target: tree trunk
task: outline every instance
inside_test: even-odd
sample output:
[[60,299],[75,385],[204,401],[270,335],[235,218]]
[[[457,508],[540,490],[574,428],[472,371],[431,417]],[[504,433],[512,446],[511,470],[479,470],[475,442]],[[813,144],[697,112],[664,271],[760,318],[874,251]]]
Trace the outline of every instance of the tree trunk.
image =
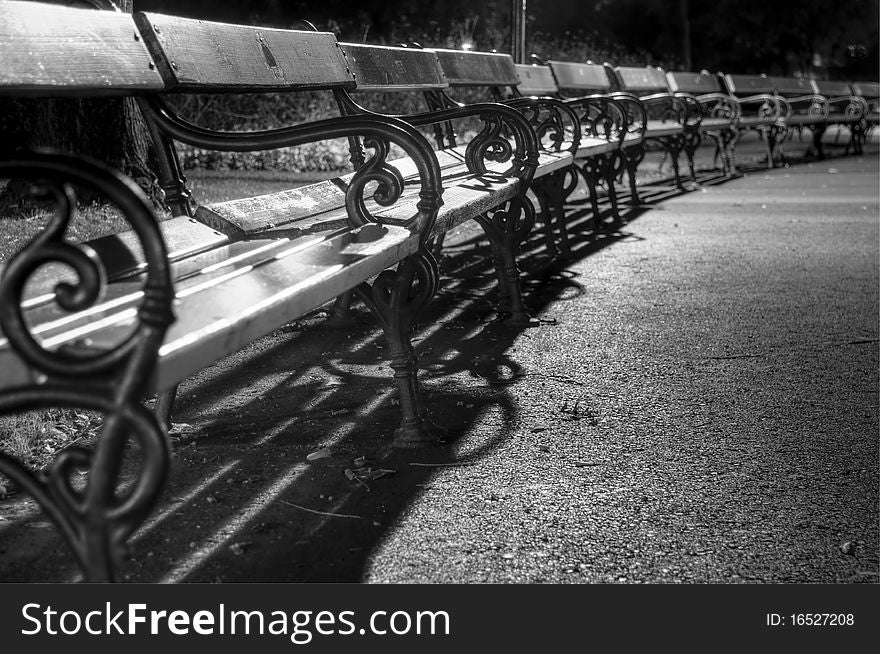
[[[122,171],[132,177],[156,203],[160,200],[161,195],[148,162],[150,142],[147,130],[134,100],[130,98],[101,98],[79,99],[69,98],[29,99],[0,100],[0,132],[6,145],[12,148],[25,147],[47,147],[90,157]],[[107,0],[81,1],[48,0],[57,4],[132,12],[133,0]],[[18,195],[16,185],[8,185],[5,193]]]

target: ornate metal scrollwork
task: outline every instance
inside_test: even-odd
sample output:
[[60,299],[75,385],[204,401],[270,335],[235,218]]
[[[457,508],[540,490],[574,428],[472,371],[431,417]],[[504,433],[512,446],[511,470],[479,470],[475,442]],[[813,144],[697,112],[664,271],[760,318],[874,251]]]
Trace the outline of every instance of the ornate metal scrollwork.
[[364,139],[364,146],[375,153],[356,171],[346,191],[346,203],[350,220],[353,224],[360,225],[376,221],[367,209],[364,199],[367,184],[378,183],[371,196],[378,205],[388,207],[396,203],[400,198],[404,189],[404,179],[398,169],[387,164],[387,159],[390,145],[386,139],[371,136]]
[[510,161],[513,155],[513,149],[510,143],[503,135],[503,123],[497,115],[485,113],[478,116],[483,123],[483,129],[469,141],[465,150],[465,160],[469,170],[477,174],[483,175],[487,173],[486,160],[501,163]]
[[[0,470],[33,496],[60,529],[89,581],[112,580],[114,566],[124,553],[126,539],[148,515],[162,489],[169,461],[165,434],[153,414],[140,404],[150,379],[168,326],[173,322],[171,278],[164,243],[148,200],[136,185],[121,174],[93,161],[47,152],[27,152],[0,162],[0,172],[36,181],[38,195],[55,200],[55,214],[46,229],[9,261],[0,284],[0,323],[9,346],[39,381],[5,389],[0,395],[0,412],[6,413],[50,407],[91,409],[105,415],[100,437],[93,451],[74,447],[60,453],[51,468],[36,474],[8,455],[0,453]],[[120,208],[142,245],[147,265],[143,289],[134,328],[121,342],[103,351],[51,350],[43,346],[30,331],[22,310],[24,286],[35,271],[50,262],[61,262],[73,268],[77,282],[57,284],[54,299],[65,311],[79,311],[95,305],[106,280],[99,262],[85,250],[63,239],[76,203],[70,183],[96,190]],[[141,467],[131,488],[120,495],[122,461],[129,437],[140,443]],[[90,472],[82,491],[70,483],[74,467],[86,467]]]
[[[432,149],[421,133],[410,124],[394,117],[376,115],[365,110],[357,115],[347,115],[284,128],[250,132],[223,132],[196,125],[175,114],[165,103],[153,96],[142,103],[142,110],[149,123],[167,137],[198,147],[220,151],[246,152],[294,146],[325,139],[361,137],[375,153],[352,182],[353,189],[345,194],[349,220],[355,225],[381,221],[368,212],[362,195],[371,180],[380,184],[373,197],[381,206],[388,206],[398,200],[403,187],[399,171],[387,164],[388,144],[396,143],[408,154],[418,169],[420,188],[416,214],[410,220],[424,241],[430,238],[437,212],[442,204],[442,180],[439,165]],[[173,170],[162,171],[162,176],[174,177],[177,173]]]
[[[579,146],[581,137],[581,125],[576,113],[569,105],[557,99],[540,97],[517,97],[504,102],[522,113],[533,128],[540,144],[547,150],[559,152],[565,149],[572,152],[576,152]],[[569,146],[565,148],[566,138],[570,135]],[[549,146],[542,145],[549,140]]]
[[415,319],[438,290],[439,271],[436,261],[428,248],[421,248],[419,252],[400,263],[396,270],[384,270],[371,284],[364,282],[355,288],[355,293],[368,307],[380,323],[389,345],[390,366],[394,371],[394,377],[398,387],[402,417],[401,424],[395,431],[395,446],[401,448],[415,448],[434,442],[443,435],[444,430],[433,424],[427,416],[417,378],[417,359],[409,337]]

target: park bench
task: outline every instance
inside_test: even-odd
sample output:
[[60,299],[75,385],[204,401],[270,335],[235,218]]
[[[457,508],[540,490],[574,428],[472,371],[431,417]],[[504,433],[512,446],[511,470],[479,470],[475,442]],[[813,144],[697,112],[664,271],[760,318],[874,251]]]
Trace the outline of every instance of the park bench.
[[[516,257],[520,242],[527,236],[535,222],[535,209],[527,194],[536,180],[542,180],[570,162],[570,155],[560,150],[538,150],[538,139],[529,119],[517,110],[494,102],[482,102],[465,105],[452,102],[433,104],[433,98],[442,97],[451,82],[434,51],[420,48],[341,43],[340,47],[357,83],[353,90],[357,97],[341,91],[335,97],[343,115],[362,115],[382,111],[382,107],[366,109],[372,95],[378,93],[422,93],[427,99],[427,110],[398,117],[415,126],[431,128],[437,143],[437,155],[444,181],[444,201],[431,234],[434,251],[439,252],[445,232],[469,220],[475,220],[489,238],[498,280],[498,313],[507,323],[520,326],[538,324],[529,315],[523,303]],[[459,145],[454,123],[466,119],[479,119],[480,131]],[[406,158],[393,163],[403,171],[411,167]],[[539,195],[546,185],[539,181]],[[359,147],[356,143],[351,146],[356,153]]]
[[662,68],[617,66],[611,69],[618,89],[636,95],[645,106],[648,116],[645,139],[659,143],[669,155],[673,167],[675,184],[682,189],[678,158],[680,152],[684,151],[687,158],[691,180],[696,183],[694,155],[702,140],[700,127],[703,117],[700,103],[690,94],[672,91]]
[[723,172],[730,175],[736,172],[735,157],[735,146],[739,133],[738,126],[741,113],[739,103],[723,90],[718,76],[704,72],[667,71],[666,75],[670,91],[674,93],[683,93],[694,97],[700,103],[703,115],[700,127],[702,133],[713,139],[716,147],[715,160],[721,162]]
[[[565,226],[566,177],[574,161],[574,154],[581,148],[599,153],[605,145],[583,134],[578,118],[569,108],[551,98],[529,98],[515,97],[513,90],[519,82],[512,56],[505,53],[430,48],[436,58],[448,84],[448,88],[425,92],[425,100],[432,112],[470,106],[475,102],[491,101],[509,106],[523,113],[535,130],[540,149],[539,162],[529,194],[537,200],[539,210],[536,216],[541,218],[547,235],[546,245],[550,254],[557,252],[553,234],[553,224]],[[459,138],[451,124],[446,123],[444,133],[437,129],[434,136],[439,148],[456,151]]]
[[851,92],[856,97],[862,98],[867,105],[867,113],[865,117],[866,128],[861,134],[863,143],[867,135],[868,130],[875,128],[880,124],[880,83],[876,82],[866,82],[854,82],[851,86]]
[[[104,414],[103,427],[93,452],[74,447],[61,452],[50,469],[34,474],[8,455],[0,455],[0,470],[36,499],[71,546],[88,580],[111,579],[127,539],[149,514],[163,488],[169,461],[167,438],[160,420],[141,403],[148,394],[158,392],[167,398],[179,381],[257,338],[353,289],[378,316],[389,342],[403,416],[394,444],[411,447],[434,441],[437,433],[423,412],[409,334],[412,321],[436,289],[437,269],[426,246],[442,203],[440,169],[429,143],[413,126],[392,118],[367,115],[336,117],[264,132],[222,133],[191,125],[171,112],[159,92],[346,90],[354,87],[354,79],[332,34],[233,26],[152,15],[130,15],[3,0],[0,4],[1,95],[12,97],[136,95],[153,137],[163,185],[175,217],[158,224],[147,200],[131,181],[104,165],[71,155],[3,149],[0,165],[4,177],[31,179],[53,200],[57,214],[43,233],[6,264],[0,288],[0,410],[4,413],[51,406],[86,408]],[[237,151],[271,148],[344,137],[361,138],[374,155],[352,175],[230,205],[195,207],[178,163],[172,139]],[[65,242],[64,231],[76,204],[69,184],[98,191],[118,206],[132,230],[79,246]],[[120,470],[129,436],[139,443],[140,469],[124,494],[119,492]],[[400,172],[387,165],[389,143],[401,147],[418,177],[405,186]],[[84,488],[74,487],[69,477],[76,466],[91,470]],[[528,171],[526,144],[515,152],[520,168]]]
[[756,131],[763,141],[767,152],[767,166],[772,169],[781,155],[781,145],[788,133],[788,126],[785,120],[787,106],[784,100],[776,94],[774,83],[764,75],[718,74],[726,91],[738,104],[741,111],[736,125],[740,134],[746,131]]
[[[590,62],[582,63],[552,60],[547,60],[547,65],[551,71],[559,96],[567,100],[572,100],[585,97],[594,98],[604,97],[612,100],[617,110],[623,112],[625,119],[625,133],[619,145],[620,164],[626,169],[629,180],[631,203],[637,205],[641,204],[636,183],[636,171],[645,154],[645,145],[648,123],[648,116],[644,103],[634,94],[617,90],[610,72],[606,66]],[[613,203],[616,196],[613,179],[606,178],[609,197]],[[549,82],[543,75],[545,85]]]
[[[827,103],[828,111],[822,133],[829,127],[834,126],[838,128],[838,137],[841,129],[846,130],[849,134],[849,139],[846,144],[844,154],[848,154],[851,149],[856,154],[862,153],[862,133],[866,126],[867,104],[863,99],[853,94],[852,88],[847,82],[823,80],[812,80],[812,87],[814,93],[824,98]],[[824,152],[820,132],[818,139],[814,132],[814,139],[819,157],[823,158]]]
[[[591,198],[595,199],[595,181],[599,174],[611,165],[619,134],[623,133],[621,115],[610,118],[607,109],[604,114],[609,119],[604,122],[596,118],[604,108],[605,100],[583,101],[576,105],[561,102],[555,98],[537,95],[525,98],[517,89],[520,82],[512,57],[502,53],[440,49],[429,49],[438,62],[447,86],[423,90],[428,107],[434,112],[474,109],[474,95],[480,102],[489,100],[510,106],[523,113],[535,130],[541,147],[538,163],[530,190],[537,200],[546,230],[548,251],[555,254],[554,222],[560,233],[559,243],[563,252],[568,253],[565,220],[565,201],[577,181],[576,176],[570,175],[574,161],[582,161],[580,169],[592,191]],[[434,136],[440,151],[461,158],[462,148],[453,125],[448,122],[443,126],[436,122]],[[343,44],[343,50],[350,53],[357,67],[359,58],[366,61],[371,46]],[[459,100],[465,92],[469,92],[469,104]],[[363,75],[355,75],[360,79],[371,73],[365,70]],[[411,43],[408,49],[420,49]]]
[[[550,66],[535,64],[515,64],[515,70],[520,82],[513,91],[515,96],[552,98],[562,102],[575,113],[581,126],[582,135],[580,145],[574,152],[574,168],[586,182],[594,223],[600,226],[599,196],[598,191],[600,184],[604,184],[614,223],[619,223],[621,218],[615,184],[624,163],[624,148],[640,142],[642,138],[641,129],[643,122],[637,119],[638,112],[627,111],[626,102],[600,94],[596,94],[574,98],[565,98],[560,92]],[[564,220],[559,222],[563,252],[568,250]],[[568,196],[570,185],[566,185],[564,190]]]

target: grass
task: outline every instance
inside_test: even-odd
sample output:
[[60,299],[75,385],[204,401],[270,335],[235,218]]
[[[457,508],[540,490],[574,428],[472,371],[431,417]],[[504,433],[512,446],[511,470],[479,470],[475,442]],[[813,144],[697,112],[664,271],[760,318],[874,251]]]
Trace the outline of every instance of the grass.
[[[95,443],[103,420],[100,415],[94,412],[65,409],[49,409],[5,416],[0,416],[0,450],[10,455],[32,470],[40,470],[49,465],[55,458],[58,452],[74,445],[87,447]],[[0,500],[15,493],[17,489],[10,481],[0,474]]]

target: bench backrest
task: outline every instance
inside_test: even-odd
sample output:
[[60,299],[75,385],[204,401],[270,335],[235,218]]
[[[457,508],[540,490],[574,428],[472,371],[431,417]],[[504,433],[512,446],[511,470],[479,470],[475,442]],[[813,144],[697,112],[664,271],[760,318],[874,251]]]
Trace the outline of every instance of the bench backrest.
[[339,43],[340,47],[350,68],[354,75],[358,91],[438,90],[447,88],[449,84],[441,67],[436,53],[430,50],[346,43]]
[[732,95],[739,96],[746,96],[760,94],[773,94],[775,90],[772,80],[765,75],[732,75],[728,74],[723,76],[723,80],[728,92]]
[[354,88],[355,81],[333,33],[285,30],[211,22],[160,14],[137,12],[135,19],[170,91],[215,92],[233,90],[237,92],[304,89]]
[[866,99],[875,99],[880,98],[880,83],[876,82],[854,82],[852,86],[852,90],[855,95],[860,96]]
[[558,92],[558,88],[551,69],[547,66],[520,64],[516,64],[515,69],[520,81],[518,87],[520,93],[525,96],[555,96]]
[[512,56],[508,54],[485,52],[466,51],[442,49],[432,49],[439,59],[440,65],[450,86],[454,87],[477,86],[515,87],[519,82]]
[[823,80],[812,80],[813,92],[829,98],[852,96],[852,91],[848,82]]
[[548,62],[559,89],[564,93],[571,95],[584,95],[597,92],[606,93],[613,90],[613,82],[609,74],[607,67],[602,64],[568,62],[552,60]]
[[163,89],[163,82],[130,15],[114,12],[57,6],[41,3],[0,0],[0,94],[6,88],[18,95],[90,95],[147,92]]
[[616,66],[614,71],[621,89],[640,95],[662,92],[669,92],[669,87],[665,73],[662,69],[653,67],[636,67]]
[[814,90],[812,81],[808,79],[796,78],[771,77],[769,79],[774,88],[776,93],[784,97],[794,97],[814,94]]
[[669,88],[674,92],[680,92],[698,95],[723,92],[720,81],[717,75],[711,74],[704,72],[699,73],[678,71],[674,72],[671,71],[666,73]]
[[622,91],[629,91],[638,95],[645,95],[651,93],[669,93],[669,85],[666,79],[666,75],[661,68],[630,66],[614,66],[614,73]]

